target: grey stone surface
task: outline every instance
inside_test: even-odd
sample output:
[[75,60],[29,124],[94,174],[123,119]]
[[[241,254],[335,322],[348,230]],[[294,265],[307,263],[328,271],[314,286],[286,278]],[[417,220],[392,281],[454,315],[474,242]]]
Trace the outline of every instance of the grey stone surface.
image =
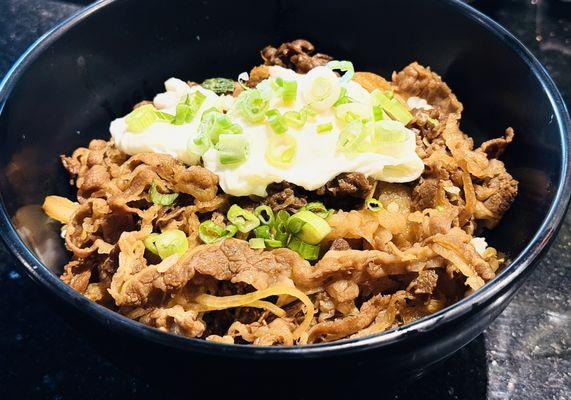
[[[567,216],[556,241],[528,281],[502,315],[477,339],[423,379],[388,393],[381,388],[371,387],[367,397],[387,396],[396,399],[528,399],[532,400],[547,399],[562,400],[571,398],[571,298],[570,294],[571,276],[571,215]],[[127,375],[102,357],[47,305],[37,287],[19,272],[16,261],[0,243],[0,399],[3,392],[19,393],[18,399],[162,398],[165,394],[161,389],[137,377]],[[571,3],[566,1],[530,0],[483,0],[469,2],[505,26],[525,43],[547,67],[567,99],[571,96]],[[87,2],[79,0],[0,0],[0,78],[22,51],[34,40],[57,22],[84,6]]]

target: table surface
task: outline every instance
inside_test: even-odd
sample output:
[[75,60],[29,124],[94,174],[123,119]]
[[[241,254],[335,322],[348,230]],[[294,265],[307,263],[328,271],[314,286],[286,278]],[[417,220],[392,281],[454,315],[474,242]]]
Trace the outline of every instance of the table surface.
[[[500,317],[478,338],[424,378],[414,383],[385,394],[394,399],[571,399],[571,299],[569,288],[571,284],[571,217],[569,213],[554,244],[533,274]],[[33,283],[21,274],[17,263],[0,242],[0,369],[0,392],[18,393],[17,399],[45,398],[54,399],[81,398],[155,398],[162,395],[161,389],[139,378],[127,375],[105,359],[55,312],[47,306]],[[547,68],[568,101],[571,94],[571,2],[559,0],[477,0],[470,3],[506,27],[528,46]],[[0,0],[0,79],[31,42],[58,22],[85,6],[89,2],[81,0]]]

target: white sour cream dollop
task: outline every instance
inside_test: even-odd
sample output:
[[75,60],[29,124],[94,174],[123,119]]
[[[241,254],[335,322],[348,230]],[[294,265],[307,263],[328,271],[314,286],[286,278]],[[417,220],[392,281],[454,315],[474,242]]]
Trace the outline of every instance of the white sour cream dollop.
[[[143,152],[154,152],[168,154],[189,165],[200,164],[200,156],[188,149],[192,147],[192,142],[197,136],[202,112],[212,107],[228,111],[233,122],[240,125],[249,142],[249,152],[246,161],[237,165],[224,165],[219,162],[217,149],[211,148],[202,156],[204,167],[217,174],[222,191],[235,196],[257,195],[265,197],[267,186],[273,182],[286,181],[309,190],[317,189],[343,172],[359,172],[378,180],[390,182],[408,182],[417,179],[425,167],[415,151],[416,142],[415,133],[398,123],[394,123],[406,136],[405,142],[399,145],[398,151],[383,154],[371,152],[349,153],[337,150],[337,141],[345,123],[335,116],[335,107],[326,106],[314,117],[310,117],[301,129],[289,128],[287,133],[297,140],[297,150],[293,160],[287,168],[279,168],[269,163],[265,156],[269,138],[274,134],[267,122],[251,123],[244,119],[232,106],[233,99],[229,96],[220,96],[199,86],[190,87],[183,81],[173,78],[165,82],[166,92],[157,95],[153,102],[156,108],[164,112],[175,114],[176,104],[188,94],[198,90],[207,97],[191,123],[179,125],[162,122],[155,123],[141,133],[128,132],[124,118],[118,118],[111,123],[110,132],[118,148],[124,152],[131,155]],[[272,65],[269,69],[271,78],[280,78],[289,81],[295,80],[298,84],[296,100],[286,106],[277,95],[270,98],[270,107],[284,113],[291,110],[298,111],[306,106],[306,95],[311,76],[319,73],[320,66],[307,75],[298,74],[291,70]],[[338,78],[340,87],[345,88],[347,95],[355,102],[361,103],[364,109],[372,110],[370,94],[355,81],[343,82]],[[331,123],[334,129],[325,133],[317,133],[317,125]],[[269,90],[269,79],[258,84],[259,90]]]

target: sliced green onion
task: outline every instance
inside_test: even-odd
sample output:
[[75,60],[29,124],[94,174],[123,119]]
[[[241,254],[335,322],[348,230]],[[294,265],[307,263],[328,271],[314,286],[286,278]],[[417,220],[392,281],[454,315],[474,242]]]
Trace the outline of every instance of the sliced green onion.
[[247,137],[243,135],[231,134],[220,134],[216,148],[218,151],[219,160],[222,165],[225,165],[241,163],[245,161],[248,155],[249,147],[249,142]]
[[354,100],[347,95],[347,89],[341,86],[339,98],[337,100],[333,105],[335,107],[336,107],[343,104],[352,103]]
[[283,243],[287,243],[287,242],[289,238],[290,234],[287,228],[287,223],[285,222],[280,222],[276,224],[275,229],[274,239],[277,240],[281,241]]
[[303,112],[309,117],[314,117],[318,114],[316,112],[309,107],[308,108],[307,106],[302,108],[301,112]]
[[374,121],[377,121],[385,119],[385,115],[382,108],[379,106],[373,106],[372,109],[373,113],[373,117]]
[[201,86],[204,88],[212,91],[219,95],[230,93],[234,92],[234,81],[230,79],[224,78],[211,78],[204,81]]
[[267,225],[261,225],[263,226],[258,226],[258,227],[254,229],[254,233],[257,238],[270,239],[271,237],[270,231],[270,227]]
[[339,97],[340,93],[340,81],[336,74],[329,68],[322,66],[318,66],[309,71],[303,78],[304,82],[302,86],[302,92],[305,103],[312,109],[317,112],[320,112],[328,109],[335,104]]
[[338,106],[335,110],[335,114],[338,119],[345,122],[350,122],[355,119],[361,119],[365,120],[371,118],[372,114],[370,107],[366,106],[365,104],[359,103],[347,103]]
[[279,210],[276,216],[276,221],[278,224],[287,222],[290,216],[289,212],[288,212],[285,210]]
[[414,118],[406,106],[401,103],[398,99],[394,97],[394,93],[392,91],[388,91],[382,92],[376,89],[371,93],[371,98],[373,102],[373,105],[380,106],[392,119],[397,120],[406,125]]
[[265,244],[265,240],[262,238],[252,238],[250,239],[249,240],[249,244],[252,249],[263,249],[266,247]]
[[334,71],[336,69],[346,73],[341,77],[341,82],[348,82],[353,78],[354,74],[354,69],[353,64],[349,61],[342,61],[334,60],[329,62],[326,66]]
[[205,243],[210,244],[216,242],[224,237],[224,228],[218,225],[210,220],[206,220],[199,225],[199,231],[198,229],[199,238]]
[[286,168],[290,166],[297,151],[297,143],[296,139],[289,135],[285,134],[283,135],[272,136],[269,141],[265,156],[267,161],[272,165],[279,168]]
[[252,212],[245,210],[239,206],[235,204],[233,204],[228,211],[227,216],[228,220],[237,227],[239,231],[245,233],[249,232],[260,225],[260,220]]
[[158,121],[156,122],[162,122],[160,121],[171,123],[173,123],[175,116],[172,115],[164,112],[159,111],[155,111]]
[[282,241],[274,239],[264,239],[265,245],[270,248],[278,248],[283,247],[283,245]]
[[302,128],[305,124],[307,120],[307,111],[302,109],[301,111],[288,111],[283,114],[283,118],[286,124],[291,127],[298,129]]
[[329,210],[325,207],[323,203],[319,202],[310,202],[301,208],[301,210],[305,210],[310,211],[322,218],[326,219],[327,218],[332,214],[333,210]]
[[303,226],[305,222],[297,218],[295,218],[291,217],[289,221],[287,223],[287,230],[293,234],[297,234],[301,231]]
[[333,128],[333,124],[330,122],[326,123],[325,123],[317,125],[316,129],[317,133],[325,133],[331,131]]
[[272,129],[276,134],[281,135],[286,132],[288,128],[285,120],[277,109],[273,109],[266,112],[265,114]]
[[170,206],[180,194],[176,193],[165,194],[158,192],[155,181],[153,181],[150,188],[149,193],[150,199],[152,203],[163,206]]
[[237,134],[242,132],[241,126],[232,122],[229,116],[224,114],[214,108],[208,110],[203,113],[201,122],[198,129],[198,136],[194,139],[194,143],[198,148],[201,155],[213,145],[217,145],[221,134]]
[[347,124],[340,133],[338,139],[337,148],[342,151],[351,152],[366,151],[368,150],[365,142],[373,130],[371,123],[364,123],[362,120],[356,119]]
[[319,243],[331,232],[331,228],[325,220],[312,212],[305,210],[300,210],[289,218],[287,224],[288,228],[291,226],[296,227],[301,224],[300,232],[296,232],[296,236],[303,241],[309,244],[313,244],[314,245]]
[[265,113],[269,106],[269,102],[264,98],[259,90],[255,89],[249,89],[242,92],[238,97],[236,103],[236,108],[243,117],[250,122],[254,123],[264,121]]
[[365,201],[366,208],[370,210],[370,211],[377,212],[381,211],[383,208],[383,207],[382,203],[378,200],[374,198],[367,198]]
[[188,95],[187,95],[184,101],[177,104],[176,109],[176,114],[172,123],[176,125],[179,125],[191,122],[197,113],[207,97],[199,91],[195,91]]
[[282,99],[285,104],[288,104],[296,100],[297,96],[297,81],[287,81],[282,78],[278,77],[273,81],[271,83],[272,88],[277,92]]
[[274,213],[270,206],[264,205],[262,205],[255,208],[254,213],[259,219],[262,224],[265,225],[270,225],[273,223],[274,219]]
[[293,238],[288,245],[288,248],[298,253],[303,258],[307,260],[314,260],[318,259],[319,255],[320,245],[312,245],[304,242],[298,238]]
[[184,254],[188,249],[188,240],[184,232],[176,229],[166,231],[160,234],[156,233],[151,234],[144,239],[143,242],[146,248],[163,259],[164,259],[174,254]]
[[232,237],[237,233],[238,229],[235,225],[230,224],[225,227],[224,236],[225,237]]
[[138,133],[143,131],[158,120],[155,107],[151,104],[147,104],[142,106],[135,109],[127,115],[125,116],[124,120],[127,126],[127,130],[131,132]]

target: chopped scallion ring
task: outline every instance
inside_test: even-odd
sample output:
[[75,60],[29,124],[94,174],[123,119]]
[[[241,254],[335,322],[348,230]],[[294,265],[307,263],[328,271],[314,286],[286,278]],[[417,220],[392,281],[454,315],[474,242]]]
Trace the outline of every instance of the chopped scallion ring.
[[249,244],[252,249],[265,249],[266,245],[265,244],[265,240],[262,238],[252,238],[250,239],[249,240]]
[[288,245],[288,248],[298,253],[303,258],[307,260],[316,260],[319,255],[320,245],[312,245],[304,242],[298,238],[293,238]]
[[405,125],[407,125],[413,118],[412,114],[411,114],[406,105],[402,104],[398,99],[394,97],[394,93],[392,91],[388,91],[382,92],[376,89],[371,93],[371,98],[374,106],[379,106],[393,119],[399,121]]
[[310,202],[301,208],[301,210],[307,210],[312,212],[320,217],[325,219],[329,217],[333,212],[333,210],[329,210],[320,202]]
[[378,200],[374,198],[368,198],[365,200],[365,204],[368,210],[375,212],[380,212],[383,208],[383,207],[382,203]]
[[249,232],[260,225],[260,220],[252,212],[245,210],[241,207],[235,204],[233,204],[228,211],[227,216],[228,220],[237,227],[240,232],[245,233]]
[[254,233],[257,238],[270,239],[271,237],[270,231],[270,227],[267,225],[261,225],[263,226],[258,226],[258,227],[254,229]]
[[247,137],[243,135],[231,134],[220,134],[216,148],[218,151],[219,160],[222,165],[238,164],[244,162],[248,156],[249,146],[249,142]]
[[126,124],[128,131],[136,133],[142,132],[159,119],[156,113],[155,106],[151,104],[147,104],[142,106],[135,109],[127,115],[125,116],[124,120]]
[[279,168],[286,168],[290,166],[293,160],[297,150],[297,143],[296,139],[289,135],[285,134],[281,135],[272,136],[269,141],[265,156],[267,161],[272,165]]
[[273,239],[264,239],[265,245],[270,248],[278,248],[283,247],[283,245],[282,241]]
[[277,109],[273,109],[266,112],[266,116],[270,125],[272,129],[276,134],[281,135],[286,132],[288,128],[285,120]]
[[336,69],[345,72],[341,78],[341,82],[345,83],[350,81],[354,75],[354,69],[353,64],[349,61],[344,61],[334,60],[329,62],[326,66],[334,71]]
[[164,259],[174,254],[183,254],[189,249],[188,240],[186,234],[182,231],[175,229],[164,232],[160,234],[156,233],[152,233],[143,240],[145,247],[150,251]]
[[288,228],[291,232],[290,226],[294,229],[299,228],[299,231],[295,232],[292,231],[298,238],[307,243],[314,245],[319,243],[331,232],[331,228],[325,220],[314,213],[306,210],[300,210],[289,218],[287,224]]
[[302,128],[305,124],[307,120],[307,110],[302,110],[300,111],[288,111],[283,114],[283,118],[288,126],[298,129]]
[[329,123],[325,123],[317,125],[316,129],[317,133],[325,133],[329,132],[333,129],[333,125],[330,121]]
[[270,206],[264,205],[262,205],[257,207],[254,211],[254,214],[258,217],[263,225],[270,225],[273,223],[274,219],[274,213]]
[[149,192],[149,196],[152,203],[163,206],[170,206],[180,194],[176,193],[165,194],[158,192],[155,181],[153,181],[150,188]]
[[236,103],[236,108],[243,117],[250,122],[255,123],[264,121],[265,113],[269,106],[269,101],[264,98],[259,90],[255,89],[247,89],[238,96]]

